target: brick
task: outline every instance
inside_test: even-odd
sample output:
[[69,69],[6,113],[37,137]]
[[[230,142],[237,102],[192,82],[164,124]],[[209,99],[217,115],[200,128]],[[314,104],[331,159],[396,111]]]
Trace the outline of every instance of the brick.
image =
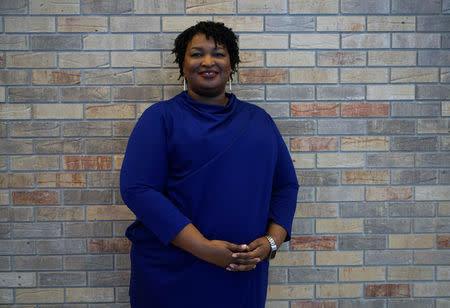
[[[257,101],[264,100],[265,98],[265,86],[257,85],[237,85],[233,87],[233,93],[242,100],[248,100]],[[313,91],[313,89],[309,88],[308,91]],[[174,93],[179,93],[179,90],[176,92]],[[268,88],[273,86],[267,86]]]
[[13,204],[55,204],[59,203],[59,196],[57,191],[37,190],[33,191],[12,191],[12,200]]
[[317,1],[311,0],[289,0],[289,13],[292,14],[333,14],[338,13],[339,9],[337,0],[321,0]]
[[181,32],[186,29],[196,24],[201,21],[206,21],[211,19],[210,17],[202,16],[163,16],[162,19],[162,31],[165,32]]
[[376,216],[380,217],[382,216],[386,216],[387,210],[386,212],[387,205],[383,202],[358,203],[355,204],[353,203],[344,203],[340,205],[341,213],[341,217],[355,217]]
[[339,49],[339,36],[336,34],[297,34],[293,33],[295,34],[291,34],[290,47],[293,49]]
[[297,235],[309,235],[313,234],[313,231],[314,225],[312,220],[298,219],[294,219],[292,229],[292,234]]
[[315,63],[314,52],[306,51],[267,51],[266,58],[267,66],[280,66],[285,67],[285,66],[289,67],[302,66],[313,66]]
[[317,201],[321,202],[324,201],[363,201],[363,191],[361,187],[318,187],[316,189],[317,197]]
[[6,102],[6,91],[5,87],[0,87],[0,102]]
[[69,34],[43,35],[36,35],[38,34],[31,36],[31,46],[32,50],[81,50],[81,35]]
[[342,184],[389,184],[389,170],[342,170]]
[[297,237],[292,237],[290,242],[292,250],[323,250],[336,249],[337,236],[295,236]]
[[4,70],[0,71],[0,85],[23,85],[28,83],[29,75],[27,71],[21,70]]
[[435,235],[419,235],[415,234],[413,235],[408,234],[406,235],[389,235],[389,247],[394,249],[401,248],[405,249],[406,248],[412,249],[421,248],[433,248],[435,240]]
[[295,268],[289,269],[288,278],[289,282],[332,282],[336,281],[337,277],[336,271],[335,269],[321,268],[309,268],[305,269],[301,268]]
[[265,16],[265,31],[314,31],[315,27],[314,18],[311,16]]
[[38,254],[59,254],[63,255],[65,254],[86,253],[86,241],[83,239],[59,239],[57,240],[37,240],[37,250]]
[[65,270],[113,270],[113,255],[77,255],[75,256],[64,256]]
[[438,185],[436,186],[416,186],[415,192],[415,196],[416,200],[445,200],[450,199],[450,191],[448,185]]
[[64,288],[31,288],[29,289],[17,289],[15,295],[16,303],[64,303]]
[[336,83],[338,80],[338,74],[337,69],[315,68],[302,68],[300,69],[290,69],[290,82],[293,83]]
[[34,186],[34,175],[30,173],[0,173],[0,188],[29,188]]
[[[62,230],[60,224],[56,223],[13,223],[12,233],[15,238],[30,238],[51,237],[56,237],[61,236]],[[42,204],[41,202],[37,204]]]
[[437,180],[437,173],[433,170],[392,170],[392,184],[436,184]]
[[117,172],[113,172],[105,174],[104,172],[91,172],[87,174],[88,178],[88,183],[89,187],[119,187],[119,173]]
[[419,250],[414,252],[414,264],[438,265],[450,265],[450,251],[446,250],[423,250],[419,251]]
[[389,34],[385,33],[366,33],[362,34],[354,33],[349,34],[342,34],[342,48],[346,49],[351,48],[363,48],[367,49],[368,48],[372,49],[381,48],[390,48],[390,38]]
[[104,67],[109,66],[109,57],[108,53],[102,52],[76,52],[78,53],[70,52],[59,52],[59,58],[58,62],[60,68],[89,68]]
[[111,66],[116,67],[159,67],[161,64],[160,56],[160,52],[111,52]]
[[441,37],[440,34],[426,33],[394,33],[392,37],[392,47],[395,48],[440,48],[440,41]]
[[135,118],[135,106],[131,104],[108,104],[100,105],[86,104],[86,119],[118,119]]
[[[162,99],[161,94],[161,90],[160,86],[117,86],[113,90],[114,101],[133,101],[131,102],[140,101],[159,101]],[[123,116],[118,118],[124,118]]]
[[448,282],[429,282],[425,283],[414,283],[414,295],[420,297],[437,297],[448,296],[448,291],[450,287],[450,283]]
[[110,50],[129,49],[133,49],[133,39],[132,35],[128,34],[89,34],[83,37],[83,45],[85,50]]
[[387,0],[378,1],[374,0],[365,0],[361,1],[351,0],[343,0],[341,3],[341,13],[360,14],[384,14],[389,13],[389,1]]
[[[2,244],[0,247],[0,253],[3,255],[10,255],[25,254],[29,255],[35,253],[35,243],[34,241],[26,240],[4,240],[3,242],[2,240]],[[20,269],[15,267],[16,270],[22,270]],[[31,256],[27,256],[26,258],[30,257]]]
[[450,300],[446,299],[439,299],[439,297],[436,301],[436,308],[444,308],[448,307],[449,303],[450,305]]
[[83,114],[82,105],[76,104],[40,104],[34,106],[34,118],[37,119],[83,119]]
[[54,17],[5,17],[5,32],[24,32],[28,33],[37,32],[55,32],[55,22]]
[[450,184],[450,171],[446,170],[440,170],[439,173],[439,184]]
[[89,286],[99,287],[114,286],[128,286],[130,278],[130,273],[127,271],[112,271],[114,272],[106,271],[100,272],[93,272],[89,273]]
[[363,261],[363,256],[362,251],[356,251],[352,252],[348,251],[316,251],[316,265],[362,265]]
[[387,151],[389,146],[388,137],[341,137],[341,150],[344,151]]
[[339,52],[331,51],[317,51],[318,65],[321,66],[364,66],[366,62],[366,52],[346,51],[337,51]]
[[357,297],[361,296],[361,290],[362,285],[358,284],[316,284],[316,294],[317,298],[347,298]]
[[270,284],[275,283],[286,283],[287,281],[286,276],[286,269],[280,268],[270,268],[269,271],[268,280]]
[[109,222],[65,222],[63,224],[64,236],[71,237],[87,237],[112,236],[112,224]]
[[438,206],[438,216],[450,216],[450,202],[440,202]]
[[361,233],[363,230],[363,220],[361,219],[316,219],[316,224],[315,229],[317,234],[324,233],[331,233],[335,234],[344,233]]
[[79,137],[86,136],[111,136],[111,124],[106,121],[79,121],[75,122],[66,122],[62,123],[63,127],[62,126],[63,132],[63,136],[68,137],[81,136]]
[[383,300],[378,300],[364,299],[362,300],[340,300],[339,303],[341,308],[384,308],[385,306],[385,301]]
[[448,31],[448,29],[450,25],[450,17],[448,16],[418,16],[417,19],[417,30],[420,31]]
[[239,37],[239,45],[240,49],[288,49],[289,39],[287,34],[241,34]]
[[82,286],[86,285],[86,277],[85,273],[79,272],[45,272],[41,273],[38,273],[38,280],[39,286],[48,286],[52,287],[61,286],[67,287],[65,286]]
[[386,239],[385,235],[340,235],[338,239],[338,249],[341,250],[369,249],[382,249],[386,248]]
[[104,87],[100,86],[96,87],[65,87],[61,89],[61,100],[65,102],[79,102],[92,101],[90,102],[96,101],[105,102],[110,100],[110,91],[109,87],[103,86]]
[[72,220],[70,221],[84,220],[85,218],[84,211],[84,207],[70,206],[65,207],[63,206],[51,206],[47,207],[45,206],[43,207],[38,207],[36,210],[36,219],[39,221],[61,221]]
[[[137,69],[136,72],[136,84],[181,84],[182,82],[178,79],[179,75],[179,71],[172,69]],[[107,82],[107,78],[105,81]]]
[[135,121],[115,121],[113,124],[113,134],[114,136],[118,136],[129,137],[135,125]]
[[445,68],[441,68],[440,73],[440,82],[443,83],[449,83],[450,81],[450,70]]
[[0,49],[3,50],[28,50],[29,48],[28,39],[26,35],[7,35],[3,34],[5,35],[0,35]]
[[39,156],[10,156],[10,169],[13,170],[59,170],[59,156],[45,156],[41,155]]
[[71,302],[114,302],[114,288],[66,288],[66,301],[70,303]]
[[367,30],[370,31],[415,31],[416,24],[414,16],[367,16]]
[[41,139],[35,140],[35,154],[74,154],[82,152],[82,139],[57,139],[51,138],[53,139]]
[[317,16],[317,31],[349,31],[353,32],[360,31],[365,31],[365,21],[364,17],[358,16]]
[[255,51],[250,51],[248,52],[240,52],[240,62],[239,66],[242,67],[254,67],[263,66],[264,64],[264,57],[263,52]]
[[9,92],[9,102],[28,102],[26,103],[35,102],[57,102],[57,87],[46,87],[42,88],[32,87],[13,87],[15,88],[10,87],[8,90]]
[[0,269],[3,271],[7,271],[11,270],[11,262],[9,257],[7,256],[2,256],[4,257],[0,257]]
[[363,167],[363,162],[364,158],[362,153],[317,153],[317,168],[348,168]]
[[388,187],[383,187],[367,187],[366,192],[366,200],[374,201],[391,200],[410,200],[413,194],[411,187],[394,187],[396,186]]
[[395,136],[391,138],[391,149],[398,151],[432,151],[437,150],[438,145],[437,142],[437,137],[405,137]]
[[387,51],[385,50],[381,51],[373,50],[369,50],[368,53],[368,62],[369,66],[416,66],[416,61],[417,55],[416,51],[403,51],[391,50]]
[[414,220],[414,232],[420,232],[424,233],[435,232],[441,232],[439,233],[446,232],[450,232],[450,227],[449,222],[450,220],[445,218],[419,218]]
[[365,297],[369,298],[372,297],[409,297],[411,293],[410,286],[409,284],[365,284]]
[[450,235],[438,235],[437,238],[437,248],[439,249],[450,248]]
[[59,136],[59,124],[56,122],[32,122],[16,121],[11,123],[10,124],[10,136],[13,137],[54,137]]
[[387,264],[391,265],[396,264],[400,265],[403,264],[411,264],[412,260],[412,254],[410,250],[373,250],[365,251],[365,259],[366,265],[380,265]]
[[[222,1],[218,0],[186,0],[186,14],[233,14],[236,12],[235,7],[236,7],[235,0]],[[233,27],[233,31],[241,31],[236,29]]]
[[274,13],[287,13],[287,5],[286,0],[278,0],[272,1],[266,0],[262,1],[246,0],[239,0],[238,3],[238,14],[246,14],[250,13],[253,14],[257,13],[261,14]]
[[312,265],[312,252],[285,252],[281,251],[277,253],[277,258],[273,259],[272,261],[273,261],[272,265],[275,266],[293,266]]
[[308,299],[313,297],[313,285],[269,285],[267,292],[267,299]]
[[18,207],[0,207],[0,221],[3,222],[30,222],[34,220],[33,209],[32,207],[26,207],[20,206]]
[[82,14],[124,14],[132,12],[133,1],[131,0],[81,0],[82,10]]
[[32,70],[32,85],[69,85],[80,84],[80,79],[81,75],[80,71],[74,70]]
[[[337,302],[335,301],[292,301],[290,307],[293,308],[337,308]],[[266,308],[270,308],[272,307],[268,307]],[[278,306],[274,307],[277,308]],[[283,307],[278,307],[281,308]]]
[[13,289],[0,289],[0,303],[7,303],[5,304],[11,303],[11,305],[14,301]]
[[86,187],[86,177],[85,173],[71,173],[63,172],[61,173],[37,173],[37,179],[38,187],[47,187],[51,188],[62,187]]
[[[391,115],[397,117],[408,117],[415,116],[419,117],[436,116],[440,116],[441,112],[441,104],[438,102],[420,102],[416,101],[412,103],[406,102],[395,102],[391,104]],[[444,108],[443,111],[444,114]],[[414,125],[411,126],[414,127]]]
[[68,170],[111,170],[111,157],[106,155],[85,155],[83,156],[63,156],[63,169]]
[[306,203],[301,203],[297,205],[297,206],[294,217],[337,217],[337,212],[338,208],[337,204],[333,203],[314,203],[310,204]]
[[388,280],[433,280],[433,275],[434,269],[431,267],[424,267],[426,266],[420,267],[421,266],[407,267],[402,266],[400,267],[388,267],[387,272]]
[[306,151],[310,152],[323,151],[337,151],[337,137],[296,137],[290,139],[291,151]]
[[120,238],[106,239],[94,239],[90,238],[92,239],[88,239],[88,251],[91,253],[108,253],[112,252],[119,253],[124,253],[128,252],[131,246],[131,242],[127,239]]
[[390,216],[405,216],[409,217],[414,216],[435,216],[435,204],[426,202],[422,202],[406,203],[402,202],[400,203],[391,203],[389,207]]
[[55,14],[59,15],[68,14],[79,14],[80,10],[80,5],[78,0],[62,0],[55,3],[44,0],[30,0],[30,4],[29,10],[32,15],[43,14]]
[[426,50],[422,51],[418,51],[418,65],[421,66],[446,66],[450,65],[450,52],[447,50]]
[[[389,116],[389,103],[375,103],[357,102],[352,103],[341,103],[341,111],[342,117],[385,117]],[[384,121],[382,120],[372,120],[375,121]],[[371,122],[369,120],[369,125]],[[370,129],[369,132],[370,134]]]
[[64,204],[111,204],[112,202],[112,195],[110,190],[104,189],[72,189],[70,190],[64,190],[63,198]]
[[89,17],[85,16],[81,17],[77,16],[73,16],[69,17],[57,17],[57,31],[60,32],[108,32],[108,21],[106,17]]
[[137,14],[183,14],[185,9],[184,2],[174,0],[170,0],[162,2],[157,0],[134,0],[134,12]]
[[385,267],[345,267],[343,268],[339,268],[339,281],[345,281],[349,282],[354,281],[385,281]]
[[125,206],[89,206],[87,209],[87,216],[88,220],[131,220],[135,219],[134,214]]
[[342,68],[340,71],[340,79],[341,83],[388,83],[388,70],[379,68]]
[[287,83],[287,73],[288,73],[287,69],[239,69],[239,81],[244,84],[249,83]]
[[314,168],[315,164],[315,158],[314,154],[307,154],[291,153],[291,158],[295,168],[307,168],[311,169]]
[[292,85],[281,85],[279,86],[267,86],[267,100],[294,100],[305,99],[305,100],[309,99],[313,99],[314,95],[314,86]]
[[320,100],[365,100],[365,91],[364,87],[357,85],[338,85],[336,86],[317,86],[317,99]]
[[418,133],[421,134],[433,133],[434,134],[446,134],[450,132],[450,119],[432,119],[434,120],[426,119],[419,119],[418,122]]
[[112,83],[117,84],[133,84],[133,71],[130,69],[111,69],[107,70],[103,69],[98,70],[88,70],[84,71],[84,84],[89,85],[87,84],[100,85],[107,85]]
[[164,49],[171,50],[173,47],[173,43],[176,37],[176,34],[164,34],[158,33],[156,34],[135,34],[136,44],[136,49],[141,50],[141,49],[150,50],[159,50]]
[[35,287],[36,285],[36,277],[34,273],[24,272],[7,272],[5,273],[1,273],[0,276],[0,287]]
[[23,14],[27,13],[27,11],[28,5],[26,0],[5,0],[0,3],[0,14]]
[[400,100],[415,99],[415,89],[413,85],[367,85],[367,100]]
[[386,135],[399,134],[413,134],[415,131],[415,120],[400,120],[394,119],[396,120],[384,119],[375,119],[368,121],[368,133],[373,135],[374,134],[382,134]]
[[445,153],[417,153],[416,156],[416,166],[419,167],[448,167],[450,159],[450,157]]
[[418,0],[392,0],[392,4],[391,13],[398,13],[402,14],[409,13],[441,13],[441,0],[432,0],[425,2]]
[[[437,280],[449,280],[450,274],[450,267],[446,266],[438,266],[436,269],[436,276]],[[429,280],[431,280],[430,278]]]

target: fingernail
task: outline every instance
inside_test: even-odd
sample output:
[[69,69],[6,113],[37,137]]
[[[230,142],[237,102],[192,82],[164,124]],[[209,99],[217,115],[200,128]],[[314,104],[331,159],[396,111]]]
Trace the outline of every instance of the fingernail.
[[232,269],[228,267],[225,269],[228,271],[232,271]]
[[258,263],[259,262],[262,261],[258,258],[256,259]]
[[238,255],[236,254],[232,254],[233,259],[234,258],[238,257]]
[[228,266],[232,269],[233,269],[237,266],[235,264],[231,264]]

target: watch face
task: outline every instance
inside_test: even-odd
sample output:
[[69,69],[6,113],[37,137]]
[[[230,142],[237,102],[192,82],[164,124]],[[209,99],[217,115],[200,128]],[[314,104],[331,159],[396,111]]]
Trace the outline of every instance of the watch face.
[[274,258],[276,254],[276,250],[273,250],[270,255],[270,259],[273,259]]

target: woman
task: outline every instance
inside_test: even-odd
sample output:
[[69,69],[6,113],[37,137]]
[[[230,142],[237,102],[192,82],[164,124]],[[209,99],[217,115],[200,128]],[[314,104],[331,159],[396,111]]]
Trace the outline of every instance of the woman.
[[177,36],[173,51],[188,89],[167,101],[156,103],[146,110],[137,123],[130,137],[121,172],[121,191],[123,199],[136,216],[136,220],[127,230],[127,237],[132,241],[131,264],[130,300],[132,308],[165,307],[264,307],[268,275],[268,259],[284,241],[289,240],[292,220],[295,209],[298,185],[291,159],[277,128],[268,114],[260,108],[242,101],[224,90],[239,62],[237,36],[221,23],[201,22]]

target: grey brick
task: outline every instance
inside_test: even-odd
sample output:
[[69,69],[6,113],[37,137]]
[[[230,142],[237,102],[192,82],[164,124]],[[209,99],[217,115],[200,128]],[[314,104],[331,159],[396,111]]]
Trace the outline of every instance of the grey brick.
[[86,140],[86,154],[101,154],[120,153],[124,153],[127,145],[128,140],[124,138],[104,138],[100,139],[90,139]]
[[322,134],[326,135],[330,134],[335,135],[358,134],[365,134],[367,130],[367,125],[365,120],[359,119],[355,119],[345,120],[341,119],[337,120],[331,119],[325,120],[318,120],[318,132],[321,136]]
[[[38,308],[88,308],[88,305],[86,304],[57,304],[51,305],[53,304],[45,305],[40,304],[39,306],[41,306]],[[26,308],[28,308],[27,306]]]
[[448,308],[450,305],[450,299],[446,298],[439,298],[437,299],[436,300],[436,308]]
[[267,88],[267,99],[270,100],[310,100],[314,99],[314,86],[294,85],[268,85]]
[[386,249],[386,235],[341,235],[338,239],[338,246],[340,250],[352,250],[373,249]]
[[0,138],[3,138],[7,137],[7,123],[0,123]]
[[56,240],[40,240],[36,241],[37,249],[38,254],[65,254],[86,253],[87,251],[86,240],[82,239],[60,239]]
[[368,203],[344,203],[340,205],[340,209],[341,217],[357,217],[378,216],[386,216],[387,211],[387,207],[386,203],[382,202],[372,202]]
[[112,222],[105,222],[99,221],[97,222],[69,222],[63,223],[64,237],[95,237],[112,236]]
[[[234,86],[233,84],[233,93],[238,97],[243,100],[248,101],[260,101],[265,99],[265,87],[261,85],[238,85]],[[179,93],[179,88],[176,89],[176,93]],[[173,95],[168,96],[173,98]],[[164,88],[167,89],[167,87]],[[167,97],[166,94],[165,97]]]
[[411,223],[410,219],[402,219],[374,218],[364,219],[364,233],[380,233],[384,234],[395,233],[409,233],[411,230]]
[[389,13],[389,0],[341,0],[341,13],[360,14],[384,14]]
[[270,267],[269,270],[269,283],[286,283],[287,281],[287,279],[286,268],[280,268]]
[[173,43],[177,35],[178,34],[169,34],[165,33],[163,34],[136,34],[135,37],[136,45],[136,49],[143,50],[159,50],[163,49],[166,50],[171,50],[173,47]]
[[450,85],[416,85],[416,98],[419,99],[450,99]]
[[13,137],[54,137],[60,135],[60,124],[57,122],[38,122],[34,121],[32,122],[19,121],[10,123],[10,132],[11,130],[10,136]]
[[439,48],[441,39],[440,34],[428,33],[394,33],[392,37],[392,47],[395,48]]
[[120,190],[118,189],[113,189],[114,200],[114,204],[117,205],[123,205],[125,204],[122,199],[121,196]]
[[110,286],[125,286],[129,285],[130,277],[130,271],[96,271],[94,272],[90,272],[88,277],[88,281],[89,281],[88,285],[93,287]]
[[442,265],[450,265],[450,250],[426,250],[424,251],[414,251],[414,264],[421,264]]
[[111,123],[108,121],[79,121],[75,122],[65,122],[62,124],[63,132],[63,136],[67,137],[80,136],[80,137],[87,136],[111,136]]
[[0,50],[27,50],[29,47],[29,41],[26,35],[8,35],[2,34],[4,35],[0,35]]
[[[441,106],[440,102],[430,102],[412,102],[414,103],[406,102],[393,102],[391,105],[391,115],[395,117],[414,117],[437,116],[441,116]],[[406,121],[414,123],[414,120],[406,120]]]
[[114,221],[113,224],[113,236],[116,237],[123,237],[124,233],[125,235],[126,230],[128,227],[133,221]]
[[87,85],[98,85],[121,84],[133,84],[133,70],[129,69],[100,69],[96,70],[88,70],[84,71],[84,83]]
[[82,10],[83,14],[118,14],[131,13],[133,4],[132,0],[81,0],[81,5],[83,9]]
[[19,270],[61,270],[63,266],[62,257],[58,256],[14,256],[13,259],[14,269]]
[[11,229],[9,224],[4,223],[0,223],[0,239],[6,239],[10,238],[11,233]]
[[442,12],[446,14],[450,13],[450,0],[443,0],[442,8]]
[[291,282],[335,282],[337,279],[337,274],[336,269],[320,268],[290,268],[288,272],[288,281]]
[[375,135],[411,134],[415,134],[415,120],[385,119],[374,119],[372,120],[368,120],[368,134]]
[[309,135],[314,133],[314,121],[312,120],[275,120],[276,125],[278,128],[281,134],[290,135]]
[[12,140],[14,139],[6,139],[4,140],[0,140],[0,154],[9,154],[7,155],[16,154],[31,154],[32,152],[32,144],[31,140],[18,139]]
[[423,134],[446,134],[450,133],[450,119],[419,119],[418,122],[418,133]]
[[320,100],[361,100],[365,99],[365,87],[356,85],[341,85],[337,86],[317,86],[317,99]]
[[115,299],[117,302],[128,302],[129,300],[129,287],[118,287],[114,290],[116,290],[116,294]]
[[75,189],[71,190],[63,190],[63,196],[64,204],[112,204],[112,196],[111,191],[106,189],[102,190],[98,189],[97,190],[91,189]]
[[315,191],[313,187],[300,187],[299,192],[298,190],[297,202],[311,202],[315,200]]
[[439,173],[439,184],[450,184],[450,170],[440,170]]
[[418,16],[417,19],[417,30],[420,31],[449,31],[450,27],[450,16]]
[[385,308],[385,304],[384,300],[369,300],[366,299],[362,300],[339,300],[339,307],[342,308]]
[[34,102],[57,102],[57,88],[53,87],[45,87],[41,88],[31,87],[14,87],[8,89],[9,102],[25,102],[29,103]]
[[17,223],[13,224],[13,236],[16,238],[29,238],[50,237],[56,237],[61,236],[62,232],[62,228],[60,223],[38,223],[32,222],[34,223]]
[[314,228],[314,224],[313,220],[297,219],[294,218],[292,228],[292,233],[298,235],[308,235],[313,233]]
[[61,89],[61,100],[65,102],[105,102],[110,101],[110,92],[109,87],[99,86],[97,87],[65,87]]
[[91,304],[90,303],[89,308],[130,308],[129,303],[110,303],[106,304]]
[[72,256],[65,256],[64,259],[65,269],[68,270],[109,270],[113,269],[113,255],[74,255]]
[[450,33],[441,33],[441,48],[450,48]]
[[434,170],[392,170],[391,173],[392,178],[391,183],[394,184],[437,184],[437,172]]
[[134,102],[139,101],[156,101],[161,100],[161,90],[160,86],[123,86],[119,87],[115,87],[113,91],[114,101]]
[[422,66],[450,66],[450,51],[448,50],[425,50],[423,51],[418,51],[418,64]]
[[414,219],[414,232],[423,233],[427,233],[432,232],[437,233],[450,232],[450,218],[416,218],[418,219]]
[[410,250],[370,250],[364,252],[365,256],[365,265],[382,265],[387,264],[391,265],[398,264],[396,265],[405,264],[412,264],[412,254]]
[[388,303],[388,308],[434,308],[434,299],[419,299],[415,298],[417,299],[399,299],[389,300]]
[[9,256],[0,256],[0,271],[7,271],[11,270],[11,261]]
[[9,14],[26,14],[27,12],[28,5],[27,0],[4,0],[0,1],[0,15]]
[[450,166],[450,155],[447,154],[449,153],[416,153],[416,167],[446,167]]
[[315,21],[314,17],[310,16],[265,16],[265,31],[291,31],[293,32],[298,31],[315,31]]
[[136,14],[183,14],[185,11],[185,1],[173,0],[167,0],[163,1],[157,0],[135,0],[134,3],[135,3],[134,8]]
[[407,13],[441,13],[441,0],[429,0],[425,1],[421,0],[392,0],[392,5],[391,12],[394,13],[404,14]]
[[450,136],[442,136],[441,139],[441,150],[450,150]]
[[299,181],[299,185],[304,186],[323,186],[336,185],[338,184],[339,172],[336,170],[331,171],[303,170],[297,170],[296,173]]
[[39,286],[47,286],[45,287],[52,286],[58,287],[75,286],[86,286],[86,274],[83,272],[47,272],[43,273],[38,273],[38,280]]
[[414,137],[392,136],[391,139],[391,150],[396,151],[434,151],[438,149],[438,138],[435,136],[428,137],[424,136],[418,137]]
[[88,187],[119,187],[119,172],[107,172],[109,173],[101,172],[91,172],[87,174],[88,182]]
[[65,34],[63,35],[60,34],[56,35],[31,35],[31,46],[32,50],[81,50],[81,36],[74,34]]
[[29,79],[29,74],[27,71],[23,70],[1,70],[0,73],[0,85],[23,85],[28,83]]
[[114,136],[129,137],[136,123],[135,121],[115,121],[113,125],[113,134]]
[[69,154],[82,153],[83,147],[82,139],[59,139],[36,139],[34,143],[35,145],[35,150],[36,154]]

